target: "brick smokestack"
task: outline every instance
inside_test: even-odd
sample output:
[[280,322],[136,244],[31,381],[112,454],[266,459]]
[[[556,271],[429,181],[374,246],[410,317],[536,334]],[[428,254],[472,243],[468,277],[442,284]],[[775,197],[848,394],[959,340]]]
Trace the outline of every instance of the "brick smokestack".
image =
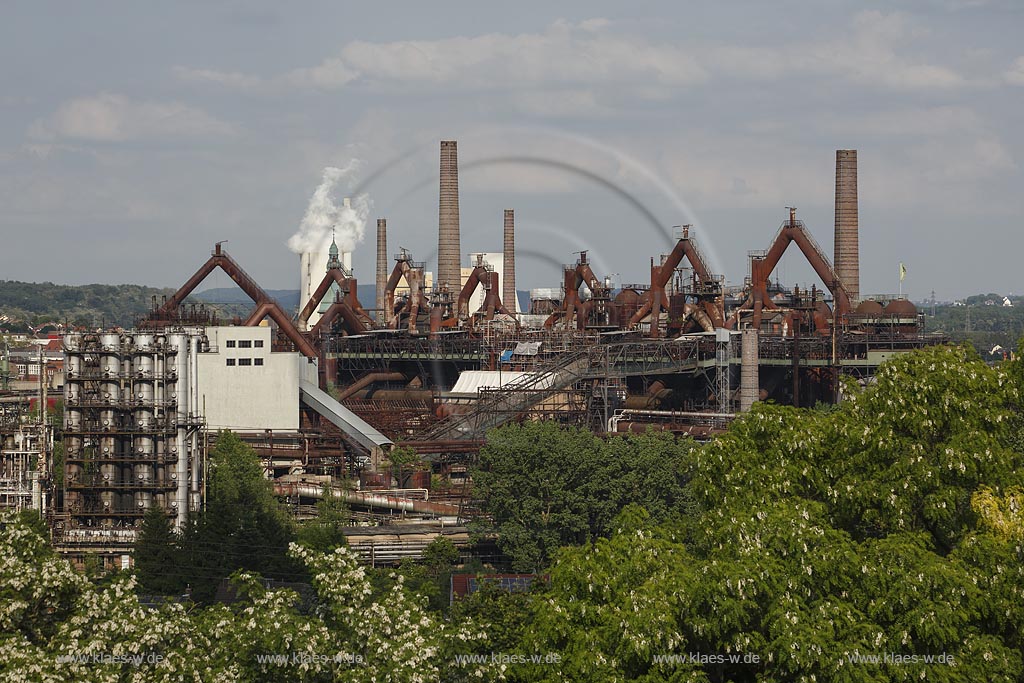
[[514,213],[514,209],[504,209],[503,275],[502,292],[502,302],[506,308],[514,314],[518,311],[516,288],[515,267]]
[[860,300],[859,275],[859,242],[857,156],[857,150],[836,150],[835,233],[834,250],[834,262],[836,272],[854,303]]
[[457,141],[441,141],[440,148],[439,238],[438,245],[438,277],[436,282],[440,285],[447,284],[450,291],[458,291],[461,287],[461,260],[458,175]]
[[377,321],[382,322],[387,318],[384,311],[385,303],[385,291],[388,278],[388,261],[386,227],[386,219],[380,217],[377,221],[377,249],[376,272],[376,297]]

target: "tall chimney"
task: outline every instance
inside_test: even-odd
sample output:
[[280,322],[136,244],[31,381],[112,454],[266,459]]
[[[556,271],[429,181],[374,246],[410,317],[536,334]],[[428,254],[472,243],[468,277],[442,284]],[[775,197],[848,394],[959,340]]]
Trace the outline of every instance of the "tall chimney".
[[857,150],[836,150],[835,230],[834,259],[836,273],[845,287],[851,299],[854,303],[860,300],[859,275],[859,239],[857,169]]
[[387,270],[388,262],[386,228],[386,219],[380,217],[377,221],[377,251],[376,274],[376,319],[380,324],[387,318],[384,311],[385,303],[385,290],[389,274]]
[[438,274],[437,283],[442,286],[446,284],[451,291],[458,291],[461,286],[461,257],[459,211],[457,141],[441,141],[440,148],[439,238],[438,247]]
[[518,302],[516,290],[515,269],[514,211],[513,209],[504,209],[503,279],[502,302],[506,308],[514,314],[518,312]]

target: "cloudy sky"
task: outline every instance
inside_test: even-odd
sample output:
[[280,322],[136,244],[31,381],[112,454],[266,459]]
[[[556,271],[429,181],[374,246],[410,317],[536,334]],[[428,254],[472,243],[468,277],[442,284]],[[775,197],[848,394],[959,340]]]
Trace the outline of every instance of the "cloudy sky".
[[[391,250],[408,246],[418,260],[436,259],[438,141],[459,140],[463,251],[500,250],[503,208],[516,208],[520,288],[559,285],[558,264],[589,248],[596,271],[630,283],[647,279],[649,257],[666,251],[673,225],[692,223],[713,264],[731,282],[743,281],[747,251],[766,248],[792,204],[827,252],[832,248],[835,149],[859,149],[862,292],[894,292],[899,261],[907,263],[906,291],[912,296],[950,298],[977,292],[1023,292],[1019,263],[1024,247],[1024,4],[1016,0],[909,0],[898,3],[781,0],[719,3],[620,2],[412,3],[104,2],[7,4],[0,39],[0,279],[179,285],[220,241],[267,288],[297,288],[297,257],[287,248],[327,167],[350,168],[336,192],[368,195],[370,226],[353,259],[361,282],[374,279],[373,218],[388,217]],[[785,281],[810,284],[813,276],[793,250],[780,267]],[[207,284],[228,285],[221,275]]]

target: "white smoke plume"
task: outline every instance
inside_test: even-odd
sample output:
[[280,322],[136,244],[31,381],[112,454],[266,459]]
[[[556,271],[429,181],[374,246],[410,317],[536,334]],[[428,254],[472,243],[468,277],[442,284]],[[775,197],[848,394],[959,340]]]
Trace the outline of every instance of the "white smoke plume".
[[354,186],[361,163],[358,159],[352,159],[344,168],[326,167],[323,171],[322,181],[313,194],[298,230],[288,241],[288,247],[296,254],[326,252],[331,244],[332,232],[341,252],[351,252],[364,237],[366,222],[372,206],[369,196],[363,193],[351,198],[350,206],[345,206],[340,200],[336,203],[335,189],[340,185],[349,190]]

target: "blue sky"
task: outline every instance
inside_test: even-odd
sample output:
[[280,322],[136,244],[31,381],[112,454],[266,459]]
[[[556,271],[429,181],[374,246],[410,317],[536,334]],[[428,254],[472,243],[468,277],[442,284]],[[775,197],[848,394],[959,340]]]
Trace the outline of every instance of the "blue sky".
[[[503,208],[517,209],[520,288],[559,285],[557,266],[587,248],[598,272],[629,283],[647,279],[649,258],[665,251],[672,224],[692,223],[716,266],[730,282],[742,282],[748,250],[765,249],[792,204],[826,250],[832,249],[834,149],[859,149],[862,292],[894,292],[900,260],[909,267],[905,289],[913,297],[1022,292],[1017,261],[1024,245],[1021,160],[1024,156],[1024,5],[1018,2],[941,0],[894,3],[785,1],[772,3],[519,3],[497,7],[476,3],[18,3],[7,6],[0,36],[0,226],[0,278],[73,283],[122,281],[171,287],[185,281],[219,239],[266,288],[297,287],[297,258],[285,244],[297,230],[325,167],[355,167],[336,192],[366,192],[368,228],[354,255],[355,273],[366,283],[374,278],[373,218],[388,217],[391,251],[402,245],[429,262],[436,251],[438,140],[459,140],[463,251],[500,250]],[[793,252],[780,267],[785,281],[810,284],[814,277]]]

